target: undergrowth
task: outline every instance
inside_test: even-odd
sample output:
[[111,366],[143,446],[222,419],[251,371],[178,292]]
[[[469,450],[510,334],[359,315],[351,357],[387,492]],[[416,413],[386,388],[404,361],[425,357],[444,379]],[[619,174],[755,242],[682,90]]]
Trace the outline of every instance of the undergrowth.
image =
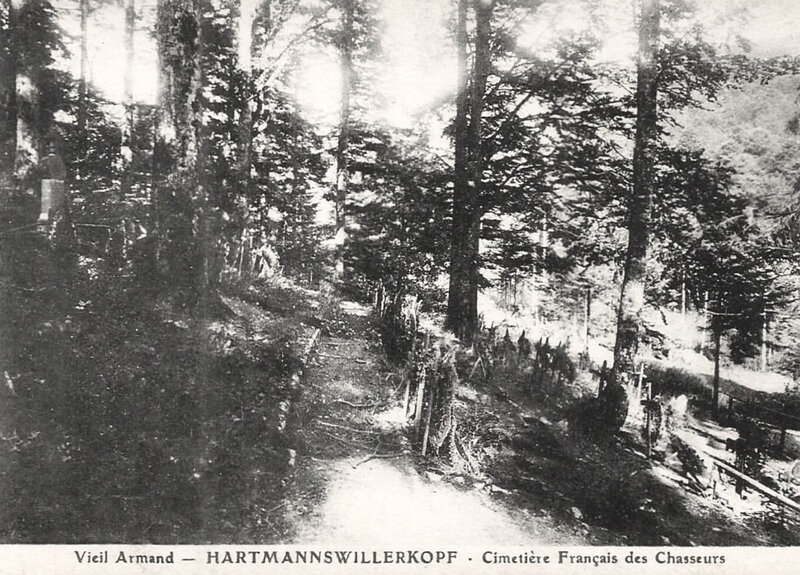
[[[291,394],[287,374],[297,366],[294,331],[274,332],[253,342],[247,336],[250,328],[229,315],[210,316],[174,305],[170,298],[150,293],[144,280],[131,275],[105,273],[96,263],[86,261],[69,281],[54,269],[45,248],[24,252],[38,254],[37,266],[2,270],[2,316],[8,319],[2,332],[2,400],[0,404],[0,467],[2,471],[0,506],[0,541],[20,543],[180,543],[264,541],[279,536],[271,512],[279,498],[287,467],[285,439],[276,429],[278,403]],[[6,245],[0,257],[6,263],[15,259],[15,246]]]

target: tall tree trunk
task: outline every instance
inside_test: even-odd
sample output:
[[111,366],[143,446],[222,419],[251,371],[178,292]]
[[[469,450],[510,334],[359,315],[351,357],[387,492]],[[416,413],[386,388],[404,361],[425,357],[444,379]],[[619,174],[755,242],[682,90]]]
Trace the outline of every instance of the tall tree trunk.
[[700,332],[701,330],[700,346],[699,346],[701,354],[705,351],[705,347],[706,343],[707,333],[709,329],[709,296],[708,291],[704,291],[703,298],[703,322]]
[[160,74],[159,103],[162,113],[160,128],[162,140],[174,147],[176,154],[174,160],[177,169],[184,172],[195,169],[199,150],[199,136],[201,117],[199,113],[199,102],[201,86],[200,17],[199,0],[158,0],[158,38]]
[[[39,159],[43,137],[41,126],[40,90],[33,70],[17,67],[15,78],[15,94],[16,124],[14,162],[14,177],[24,185],[32,185],[31,179]],[[20,40],[21,36],[30,32],[15,24],[20,21],[17,17],[30,5],[30,0],[11,0],[11,7],[15,22],[14,35],[15,39]],[[19,42],[14,49],[19,50]]]
[[469,305],[468,288],[470,281],[469,269],[466,265],[467,259],[466,231],[468,227],[468,218],[467,191],[469,179],[468,168],[468,113],[469,103],[467,50],[467,0],[459,0],[457,6],[456,39],[457,72],[456,113],[454,125],[454,183],[451,234],[451,245],[448,300],[447,328],[463,339],[465,327],[469,324]]
[[254,76],[263,52],[263,40],[268,33],[271,25],[271,0],[245,0],[240,3],[239,28],[239,49],[238,58],[241,69],[246,79],[249,93],[253,94],[253,98],[244,98],[239,113],[239,122],[237,170],[240,182],[246,192],[250,189],[252,161],[254,116],[253,111],[253,99],[260,99],[253,93],[255,89]]
[[87,112],[87,101],[86,103],[87,89],[88,59],[88,0],[79,0],[80,24],[80,72],[78,88],[78,97],[77,124],[80,150],[79,148],[79,154],[82,163],[85,152],[86,136]]
[[634,180],[628,208],[628,229],[629,237],[619,306],[612,381],[614,385],[621,385],[634,370],[634,363],[638,347],[639,333],[644,302],[644,292],[646,276],[646,261],[649,237],[651,202],[654,186],[654,172],[657,132],[657,88],[656,84],[657,68],[656,56],[659,33],[659,0],[642,0],[642,10],[639,33],[639,50],[636,100],[637,104],[637,118],[633,164]]
[[660,23],[659,0],[642,0],[640,21],[636,95],[637,115],[633,163],[633,187],[628,206],[628,246],[618,312],[613,371],[606,400],[613,404],[608,411],[613,414],[609,429],[616,432],[624,423],[627,414],[628,402],[623,386],[634,371],[643,309],[646,274],[646,262],[649,238],[651,202],[654,186],[654,170],[657,134],[657,51]]
[[160,115],[159,126],[160,153],[165,154],[167,161],[163,162],[160,170],[165,176],[160,183],[157,195],[162,259],[159,267],[180,286],[196,288],[198,296],[206,296],[211,282],[209,263],[210,254],[206,199],[206,188],[203,182],[201,152],[202,108],[200,100],[202,84],[201,55],[201,6],[199,0],[159,0],[158,7],[157,30],[160,81],[159,92]]
[[[264,43],[271,27],[271,0],[245,0],[240,3],[238,61],[241,72],[244,76],[247,92],[251,97],[243,98],[238,110],[238,121],[236,138],[238,150],[236,169],[238,182],[244,195],[248,201],[253,201],[252,167],[253,163],[254,118],[260,115],[264,95],[256,93],[255,81],[260,69],[260,63],[264,48]],[[246,227],[247,213],[241,213],[241,224]],[[260,225],[261,241],[266,240]]]
[[721,341],[722,330],[718,327],[715,327],[713,331],[714,345],[714,367],[713,384],[712,407],[713,411],[716,412],[718,408],[720,381],[720,363]]
[[473,8],[475,15],[475,51],[471,87],[467,91],[467,40],[466,27],[467,5],[465,0],[460,0],[458,8],[456,38],[459,84],[456,101],[454,197],[453,202],[453,224],[451,236],[451,263],[447,326],[461,339],[467,342],[471,341],[478,327],[478,310],[477,306],[480,272],[480,229],[483,212],[482,199],[483,161],[482,117],[487,80],[491,67],[490,39],[491,33],[491,20],[494,7],[494,1],[473,0]]
[[82,189],[85,176],[85,166],[88,148],[87,119],[87,86],[88,64],[88,24],[89,0],[79,0],[80,32],[80,67],[78,85],[77,128],[78,133],[76,158],[74,162],[77,188]]
[[347,235],[346,205],[349,182],[349,166],[348,153],[350,130],[351,95],[353,82],[353,57],[354,11],[353,0],[346,0],[343,4],[342,25],[342,39],[339,48],[340,56],[341,92],[339,130],[336,155],[336,178],[334,199],[335,219],[335,233],[334,237],[335,245],[334,280],[341,281],[344,276],[344,257]]
[[474,69],[471,96],[470,125],[469,133],[470,163],[468,190],[469,195],[468,200],[470,215],[468,234],[470,276],[469,293],[469,314],[468,337],[470,341],[478,327],[478,299],[480,272],[480,240],[481,222],[483,215],[483,176],[484,162],[482,128],[487,79],[491,69],[491,53],[490,49],[491,31],[491,20],[494,7],[494,0],[473,0],[476,21]]
[[760,369],[763,373],[767,371],[768,363],[768,345],[767,341],[768,337],[768,321],[767,314],[765,311],[762,315],[761,338],[761,362]]
[[[2,21],[0,21],[0,115],[0,169],[0,187],[9,188],[13,180],[13,174],[14,154],[16,146],[16,52],[13,41],[14,15],[10,0],[3,0],[2,9]],[[5,190],[2,190],[3,196],[0,201],[5,200]]]
[[681,321],[685,324],[686,319],[687,301],[686,275],[685,268],[685,264],[682,264],[681,277]]
[[135,118],[135,111],[133,97],[133,73],[135,52],[134,37],[136,19],[135,0],[126,0],[125,7],[125,52],[126,58],[124,82],[124,118],[122,126],[120,157],[121,163],[121,197],[124,198],[130,194],[132,187],[133,133]]
[[585,292],[584,311],[584,339],[583,352],[585,357],[586,365],[590,365],[589,349],[590,345],[591,306],[592,296],[591,287],[587,287]]

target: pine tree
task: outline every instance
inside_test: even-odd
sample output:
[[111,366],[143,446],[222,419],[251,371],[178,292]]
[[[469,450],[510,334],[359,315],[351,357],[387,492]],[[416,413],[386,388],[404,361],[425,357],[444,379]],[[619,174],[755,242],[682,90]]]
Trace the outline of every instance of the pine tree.
[[477,303],[480,279],[480,251],[481,220],[484,214],[482,186],[484,177],[483,116],[488,78],[491,68],[491,23],[495,1],[473,0],[472,6],[475,17],[475,41],[472,73],[467,75],[467,30],[467,0],[459,0],[457,10],[456,47],[459,71],[459,84],[456,96],[454,191],[453,196],[453,215],[451,237],[450,286],[448,301],[447,327],[464,341],[470,342],[478,327],[478,312]]

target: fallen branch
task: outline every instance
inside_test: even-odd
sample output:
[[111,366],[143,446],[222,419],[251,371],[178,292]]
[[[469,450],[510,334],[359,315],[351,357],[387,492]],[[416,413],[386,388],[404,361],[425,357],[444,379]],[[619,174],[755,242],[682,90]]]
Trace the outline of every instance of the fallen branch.
[[352,466],[354,469],[363,464],[371,460],[378,459],[388,459],[400,457],[406,454],[406,452],[400,452],[402,453],[390,454],[379,454],[375,453],[368,456],[356,463]]
[[[394,398],[402,385],[405,383],[402,378],[401,378],[399,383],[398,384],[389,395],[389,399]],[[386,378],[387,383],[392,374],[388,374]]]
[[333,434],[326,431],[322,431],[323,434],[337,441],[346,447],[351,448],[355,445],[365,448],[374,448],[374,446],[371,446],[359,441],[348,438],[346,440],[338,436]]
[[37,223],[29,224],[22,226],[5,230],[0,233],[0,239],[10,234],[20,231],[26,230],[32,228],[38,227],[41,224]]
[[341,429],[347,431],[358,433],[375,434],[380,434],[380,431],[366,430],[358,429],[340,425],[326,422],[321,420],[317,420],[316,423],[323,426],[332,428]]
[[367,408],[374,407],[378,404],[374,402],[370,403],[356,404],[345,400],[337,399],[331,403],[340,403],[348,406],[354,408]]
[[286,500],[266,511],[267,515],[283,507],[289,503],[289,502],[290,501]]
[[482,358],[479,356],[476,361],[468,377],[467,376],[467,381],[471,381],[471,380],[477,369],[480,366],[485,380],[487,375],[483,363]]
[[706,454],[710,456],[716,466],[730,475],[740,480],[756,491],[778,503],[795,511],[800,513],[800,504],[779,493],[760,482],[738,470],[720,458],[706,451]]

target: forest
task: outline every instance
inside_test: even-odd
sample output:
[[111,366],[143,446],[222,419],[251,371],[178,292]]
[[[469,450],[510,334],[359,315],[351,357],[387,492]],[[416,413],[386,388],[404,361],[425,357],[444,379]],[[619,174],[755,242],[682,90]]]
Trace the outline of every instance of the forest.
[[800,49],[793,40],[800,9],[764,0],[220,0],[1,0],[0,22],[0,543],[306,543],[418,541],[467,543],[621,545],[797,545],[800,541],[800,104]]

